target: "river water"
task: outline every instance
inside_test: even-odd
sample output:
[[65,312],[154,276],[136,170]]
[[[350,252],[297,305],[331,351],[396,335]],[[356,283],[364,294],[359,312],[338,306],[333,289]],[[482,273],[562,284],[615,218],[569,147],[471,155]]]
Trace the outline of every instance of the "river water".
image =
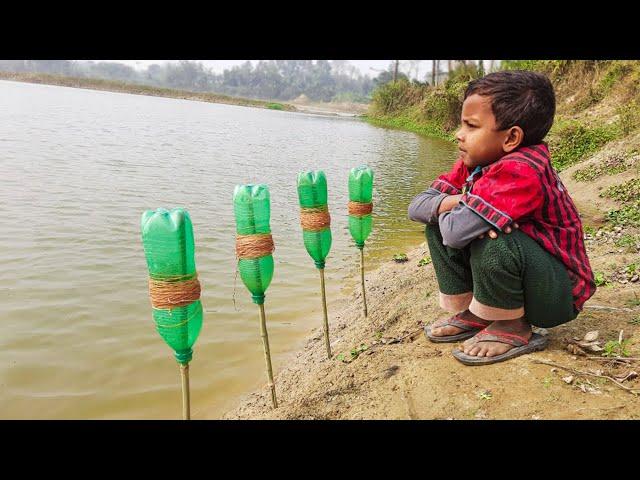
[[0,419],[181,419],[180,373],[172,353],[155,331],[147,289],[148,274],[140,238],[140,216],[145,209],[184,207],[191,213],[205,318],[190,367],[192,419],[218,418],[243,396],[266,381],[258,312],[241,280],[237,278],[234,307],[235,235],[232,199],[233,186],[240,183],[266,183],[270,187],[275,270],[265,305],[275,374],[312,329],[322,325],[318,273],[304,248],[299,222],[296,177],[301,170],[322,169],[327,173],[333,240],[325,271],[329,304],[359,286],[359,253],[349,235],[346,214],[348,171],[364,162],[374,170],[374,229],[365,248],[367,269],[372,269],[391,256],[423,241],[422,228],[405,216],[409,200],[455,160],[456,148],[448,142],[372,126],[357,119],[333,117],[52,86],[0,81],[0,360]]

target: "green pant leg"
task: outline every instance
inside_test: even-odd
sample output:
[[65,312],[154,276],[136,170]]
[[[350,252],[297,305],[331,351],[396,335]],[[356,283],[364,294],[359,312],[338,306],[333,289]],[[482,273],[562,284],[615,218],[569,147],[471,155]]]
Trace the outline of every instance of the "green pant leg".
[[448,295],[457,295],[463,293],[471,292],[473,288],[473,281],[470,260],[469,249],[454,249],[443,245],[443,239],[438,224],[428,224],[425,229],[425,233],[432,261],[441,293]]
[[526,317],[531,324],[544,328],[554,327],[575,319],[578,313],[575,309],[572,294],[573,286],[564,264],[544,249],[534,240],[521,232],[516,232],[522,237],[521,242],[525,257],[526,263],[523,280],[525,295],[525,307]]
[[541,327],[553,327],[574,319],[576,315],[573,307],[572,286],[564,265],[527,235],[517,230],[510,234],[500,234],[496,240],[488,238],[474,240],[470,245],[471,266],[474,280],[474,300],[485,306],[508,310],[523,308],[525,317],[530,324]]

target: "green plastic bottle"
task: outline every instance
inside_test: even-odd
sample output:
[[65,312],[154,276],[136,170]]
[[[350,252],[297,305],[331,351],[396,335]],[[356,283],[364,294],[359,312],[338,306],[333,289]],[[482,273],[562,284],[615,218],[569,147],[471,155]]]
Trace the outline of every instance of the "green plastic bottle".
[[[349,188],[349,197],[350,201],[362,203],[369,203],[372,201],[373,179],[373,172],[366,164],[350,169],[348,184]],[[366,240],[370,234],[372,229],[372,214],[361,216],[349,215],[349,230],[359,250],[363,248]]]
[[[234,211],[236,222],[236,231],[238,235],[264,234],[271,233],[270,226],[270,197],[267,185],[237,185],[234,190],[233,197]],[[273,256],[269,254],[262,257],[251,259],[239,259],[238,268],[242,281],[250,292],[254,303],[263,305],[265,297],[265,293],[272,280],[274,268]]]
[[[297,181],[297,188],[300,207],[305,208],[327,208],[327,182],[325,173],[322,171],[308,171],[299,173]],[[303,229],[303,239],[306,250],[312,258],[317,268],[322,269],[325,265],[325,260],[331,248],[332,238],[330,227],[317,231],[307,231]]]
[[[170,211],[160,208],[156,210],[148,210],[143,213],[141,219],[141,227],[142,241],[150,277],[155,280],[170,281],[187,280],[196,276],[196,268],[194,255],[195,251],[192,223],[189,214],[185,209],[177,208]],[[171,309],[153,309],[153,316],[157,330],[166,343],[174,350],[175,357],[180,364],[187,364],[192,358],[192,348],[198,337],[202,326],[203,316],[201,300],[198,300],[188,305]]]

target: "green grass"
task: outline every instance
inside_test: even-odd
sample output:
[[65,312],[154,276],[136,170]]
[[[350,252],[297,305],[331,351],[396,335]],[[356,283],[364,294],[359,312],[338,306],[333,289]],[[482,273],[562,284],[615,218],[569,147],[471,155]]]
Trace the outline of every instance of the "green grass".
[[427,256],[427,257],[422,258],[418,263],[418,266],[422,266],[430,264],[432,262],[431,258]]
[[640,226],[640,200],[636,200],[636,201],[619,209],[608,211],[606,215],[606,220],[617,225]]
[[600,193],[600,197],[604,197],[611,198],[626,204],[632,202],[640,197],[640,178],[634,178],[622,184],[612,186]]
[[624,234],[620,237],[615,239],[614,243],[617,247],[625,249],[626,253],[634,253],[636,250],[636,245],[640,243],[640,235]]
[[572,176],[574,180],[581,182],[586,182],[594,180],[604,175],[613,175],[627,170],[629,166],[626,162],[628,155],[624,155],[615,153],[609,155],[607,158],[598,164],[590,165],[584,168],[576,170]]
[[488,400],[492,398],[492,394],[491,391],[487,390],[485,391],[483,391],[478,394],[479,398],[483,400]]
[[423,135],[439,138],[453,142],[455,142],[455,136],[447,131],[435,122],[428,122],[420,123],[403,115],[397,116],[384,116],[380,117],[366,116],[361,117],[370,124],[377,126],[393,128],[409,131]]
[[596,286],[604,286],[608,284],[607,280],[606,280],[604,272],[601,272],[598,271],[594,272],[594,278]]
[[554,166],[557,171],[561,171],[585,159],[590,155],[598,150],[604,145],[618,136],[618,128],[615,126],[607,125],[591,127],[581,122],[574,120],[557,122],[553,129],[549,141],[551,149],[553,153],[552,158]]
[[604,346],[604,351],[602,352],[602,356],[609,357],[626,357],[630,356],[630,354],[628,347],[631,339],[627,339],[620,342],[616,340],[608,341]]
[[286,107],[282,104],[278,103],[270,103],[266,104],[266,106],[267,109],[278,110],[284,110],[285,108]]
[[397,253],[399,254],[396,254],[392,257],[394,261],[400,263],[408,261],[408,258],[406,254],[402,253]]
[[618,62],[612,62],[610,67],[602,78],[598,86],[601,92],[606,95],[612,88],[616,83],[620,81],[623,77],[631,72],[633,68],[630,64]]

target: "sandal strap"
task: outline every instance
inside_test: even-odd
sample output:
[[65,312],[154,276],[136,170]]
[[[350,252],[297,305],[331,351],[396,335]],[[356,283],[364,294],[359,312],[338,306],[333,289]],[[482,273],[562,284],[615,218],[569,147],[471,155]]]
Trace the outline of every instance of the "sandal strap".
[[466,331],[474,330],[479,329],[483,329],[492,323],[491,321],[487,321],[481,320],[481,322],[471,320],[467,320],[460,317],[460,314],[457,314],[445,320],[435,322],[433,326],[439,328],[447,326],[454,326],[462,329]]
[[503,332],[488,332],[485,330],[483,330],[474,336],[475,342],[473,343],[484,341],[490,341],[508,344],[517,347],[523,346],[528,344],[529,340],[525,337],[519,335]]

